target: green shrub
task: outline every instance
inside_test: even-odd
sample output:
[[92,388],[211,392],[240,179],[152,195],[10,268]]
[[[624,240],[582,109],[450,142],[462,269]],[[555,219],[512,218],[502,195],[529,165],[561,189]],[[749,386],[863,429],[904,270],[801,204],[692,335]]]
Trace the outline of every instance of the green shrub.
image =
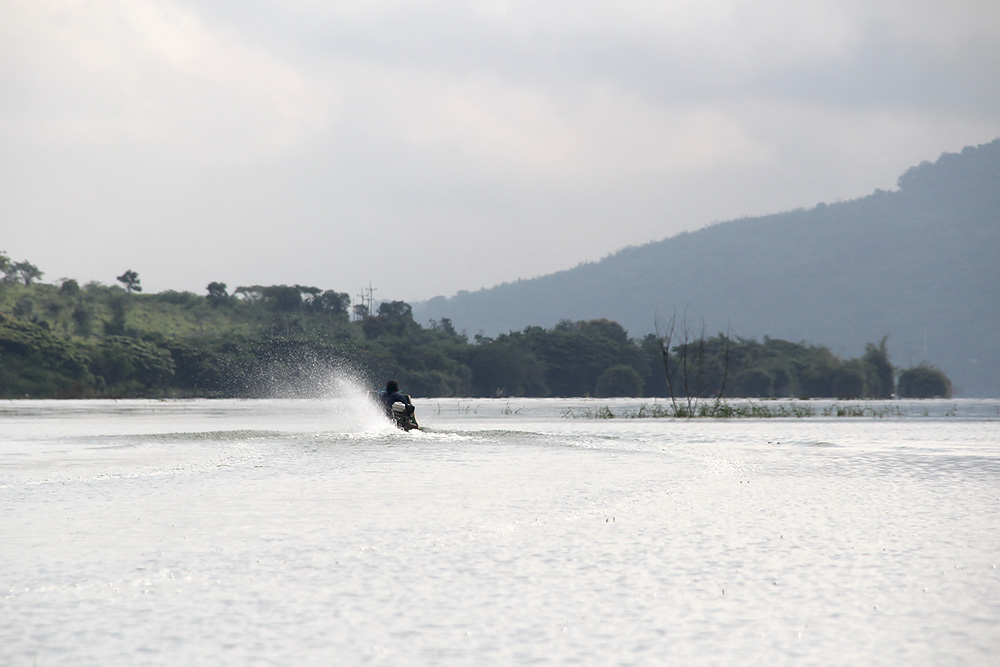
[[952,386],[948,377],[941,370],[926,364],[905,370],[899,376],[897,393],[900,397],[909,398],[934,398],[938,397],[947,398],[951,396]]

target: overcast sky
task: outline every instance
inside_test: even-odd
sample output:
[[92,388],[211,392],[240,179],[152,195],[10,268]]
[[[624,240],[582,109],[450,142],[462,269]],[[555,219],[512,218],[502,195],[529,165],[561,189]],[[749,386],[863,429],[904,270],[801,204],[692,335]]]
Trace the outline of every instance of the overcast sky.
[[207,283],[312,285],[355,295],[371,282],[377,299],[420,300],[561,270],[636,245],[739,216],[771,213],[890,190],[906,167],[1000,137],[1000,2],[993,0],[694,0],[672,1],[504,0],[0,0],[0,251],[38,265],[49,283],[67,277],[110,284],[127,268],[137,271],[147,292],[175,289],[204,293]]

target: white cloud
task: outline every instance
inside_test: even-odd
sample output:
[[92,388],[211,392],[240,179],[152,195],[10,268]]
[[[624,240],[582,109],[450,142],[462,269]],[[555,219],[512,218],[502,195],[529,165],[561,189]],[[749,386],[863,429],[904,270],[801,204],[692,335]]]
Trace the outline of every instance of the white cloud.
[[261,52],[243,46],[235,36],[212,31],[191,11],[172,4],[150,0],[120,0],[116,2],[54,2],[22,3],[7,7],[4,18],[19,29],[6,31],[18,56],[12,68],[19,82],[18,119],[48,141],[103,147],[129,145],[145,150],[196,151],[201,158],[213,159],[226,154],[232,159],[248,158],[261,152],[289,148],[303,141],[326,120],[330,104],[326,92],[311,79]]
[[915,55],[925,55],[940,58],[953,58],[987,49],[997,54],[997,27],[1000,23],[1000,3],[983,0],[956,0],[945,2],[934,0],[882,0],[878,2],[862,4],[870,30],[884,32],[887,40],[897,43],[899,47],[916,49]]
[[[373,267],[392,266],[407,278],[378,296],[411,299],[546,273],[638,243],[727,218],[858,196],[893,183],[902,170],[919,161],[1000,135],[1000,47],[992,35],[1000,5],[966,0],[946,7],[931,0],[821,0],[816,2],[711,0],[657,2],[453,0],[266,0],[249,4],[225,0],[38,0],[0,3],[0,152],[0,215],[5,249],[54,273],[88,279],[88,265],[117,265],[132,257],[148,288],[200,288],[208,281],[309,283],[345,291],[379,275]],[[69,251],[44,240],[59,233]],[[406,243],[386,242],[386,236],[403,233]]]

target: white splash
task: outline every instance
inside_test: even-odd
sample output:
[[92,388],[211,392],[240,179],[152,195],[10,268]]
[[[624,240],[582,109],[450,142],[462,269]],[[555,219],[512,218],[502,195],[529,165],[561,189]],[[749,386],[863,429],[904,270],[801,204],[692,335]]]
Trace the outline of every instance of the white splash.
[[325,402],[330,406],[334,421],[332,425],[335,429],[356,432],[395,432],[395,428],[386,417],[377,403],[374,395],[364,382],[353,374],[342,370],[334,370],[324,379],[322,396]]

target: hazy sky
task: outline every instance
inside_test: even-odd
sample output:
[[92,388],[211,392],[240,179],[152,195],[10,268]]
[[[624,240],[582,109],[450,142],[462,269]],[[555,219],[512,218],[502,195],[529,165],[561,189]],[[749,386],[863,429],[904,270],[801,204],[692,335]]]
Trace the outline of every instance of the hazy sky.
[[147,291],[178,289],[203,293],[208,282],[310,285],[355,294],[371,281],[377,298],[413,301],[554,272],[635,245],[738,216],[770,213],[889,190],[908,166],[1000,137],[1000,2],[989,0],[690,0],[677,1],[503,0],[0,0],[0,250],[38,265],[48,283],[66,277],[110,283],[127,268],[138,272]]

